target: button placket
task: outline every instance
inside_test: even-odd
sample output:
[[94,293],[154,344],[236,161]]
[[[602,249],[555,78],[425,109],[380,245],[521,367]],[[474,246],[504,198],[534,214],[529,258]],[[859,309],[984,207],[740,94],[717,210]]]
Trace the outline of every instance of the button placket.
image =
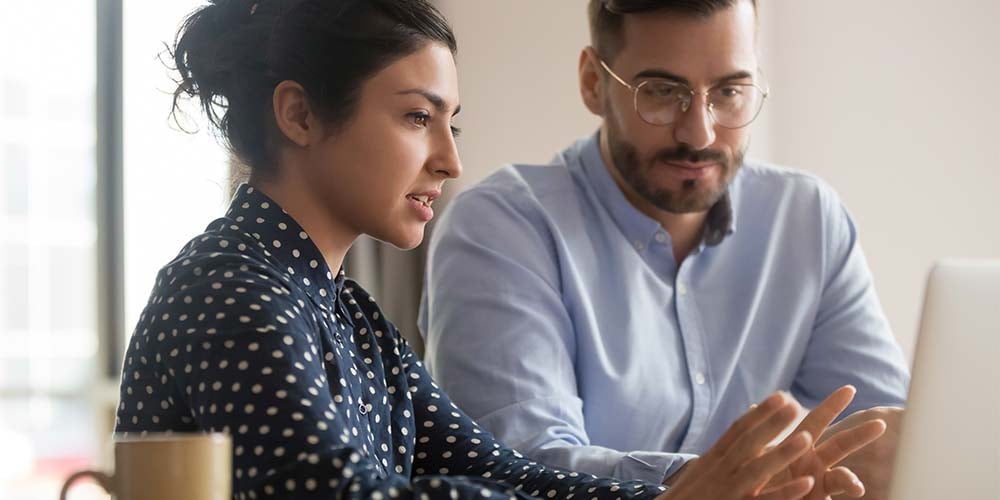
[[689,379],[693,392],[692,411],[689,431],[682,446],[690,446],[698,441],[705,430],[708,420],[712,389],[708,379],[710,375],[705,370],[706,364],[703,340],[704,333],[696,305],[690,298],[693,293],[691,286],[691,269],[697,259],[690,256],[679,265],[674,287],[678,326],[685,343],[686,356],[689,364]]
[[340,347],[344,347],[344,338],[340,331],[342,328],[337,315],[330,314],[325,306],[323,306],[322,316],[327,328],[330,330],[335,341]]
[[[324,316],[327,328],[332,329],[333,337],[339,347],[346,349],[346,354],[342,352],[338,362],[341,371],[340,375],[346,379],[351,376],[350,369],[352,368],[362,374],[363,368],[358,366],[353,347],[347,344],[345,335],[340,331],[349,328],[354,329],[354,323],[350,320],[348,315],[350,311],[344,307],[334,307],[342,314],[329,314]],[[345,388],[348,395],[357,402],[354,408],[358,412],[359,418],[369,419],[369,426],[371,418],[369,414],[371,413],[370,404],[365,402],[363,390],[358,393],[352,383],[348,383]]]

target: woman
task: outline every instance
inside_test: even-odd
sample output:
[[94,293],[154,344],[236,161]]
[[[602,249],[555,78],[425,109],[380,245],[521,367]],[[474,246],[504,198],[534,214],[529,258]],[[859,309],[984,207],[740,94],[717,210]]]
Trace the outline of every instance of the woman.
[[121,433],[218,431],[233,435],[235,498],[283,497],[436,498],[519,496],[606,498],[744,498],[758,493],[771,476],[784,477],[756,497],[767,500],[802,498],[824,471],[788,468],[812,455],[811,436],[803,431],[768,452],[763,447],[794,419],[795,405],[787,396],[774,395],[748,414],[666,494],[660,485],[616,481],[549,469],[508,450],[468,418],[435,385],[405,341],[362,288],[338,271],[352,242],[363,233],[406,249],[419,245],[444,181],[461,175],[451,120],[459,111],[453,34],[443,18],[424,0],[216,0],[189,17],[179,32],[173,54],[181,79],[175,98],[197,97],[231,151],[253,170],[249,182],[238,189],[229,211],[188,244],[162,271],[132,338],[124,366],[116,430]]

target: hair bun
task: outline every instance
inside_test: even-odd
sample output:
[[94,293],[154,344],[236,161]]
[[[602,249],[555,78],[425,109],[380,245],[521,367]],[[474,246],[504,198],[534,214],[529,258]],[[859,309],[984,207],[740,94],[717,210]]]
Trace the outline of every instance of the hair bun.
[[210,0],[211,6],[206,8],[213,6],[220,9],[226,13],[226,15],[234,19],[241,17],[241,14],[245,14],[249,18],[259,2],[258,0]]

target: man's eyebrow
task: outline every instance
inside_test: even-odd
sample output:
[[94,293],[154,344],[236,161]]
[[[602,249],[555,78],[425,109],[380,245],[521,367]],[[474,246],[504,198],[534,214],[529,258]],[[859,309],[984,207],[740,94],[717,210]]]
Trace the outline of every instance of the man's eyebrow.
[[[397,92],[397,95],[407,95],[414,94],[422,96],[430,102],[438,112],[443,112],[447,110],[447,106],[444,99],[437,94],[423,89],[414,88],[412,89],[408,89]],[[461,110],[461,105],[457,105],[452,115],[457,115]]]
[[686,85],[690,86],[690,81],[683,77],[661,69],[646,69],[638,73],[633,77],[633,81],[651,78],[656,78],[669,80]]
[[724,76],[715,80],[714,85],[735,80],[753,79],[754,75],[752,72],[745,70],[739,70]]
[[[633,81],[641,79],[652,78],[656,78],[665,79],[691,87],[690,81],[686,78],[661,69],[646,69],[636,74]],[[744,79],[752,79],[754,74],[746,70],[739,70],[719,78],[712,82],[712,86],[725,82]]]

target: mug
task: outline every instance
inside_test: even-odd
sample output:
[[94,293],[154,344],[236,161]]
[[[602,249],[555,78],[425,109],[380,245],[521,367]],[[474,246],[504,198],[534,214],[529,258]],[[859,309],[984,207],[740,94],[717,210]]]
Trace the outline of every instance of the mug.
[[159,500],[176,499],[199,500],[231,500],[232,462],[232,441],[229,435],[220,433],[204,434],[184,434],[170,433],[116,438],[114,445],[114,474],[89,470],[75,473],[67,479],[61,490],[60,499],[65,500],[69,489],[76,480],[89,476],[118,500]]

